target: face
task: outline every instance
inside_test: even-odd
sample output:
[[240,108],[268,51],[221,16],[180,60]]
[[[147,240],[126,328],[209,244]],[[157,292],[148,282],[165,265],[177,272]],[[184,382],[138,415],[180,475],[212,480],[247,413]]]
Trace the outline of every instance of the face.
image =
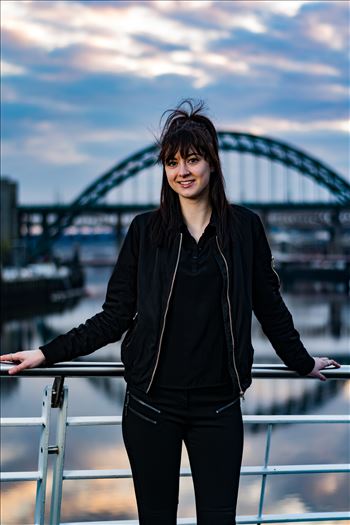
[[190,199],[207,198],[209,194],[210,164],[201,156],[191,151],[186,158],[181,157],[180,152],[177,152],[174,158],[168,160],[165,165],[165,170],[168,182],[170,186],[179,196],[180,200],[185,199]]

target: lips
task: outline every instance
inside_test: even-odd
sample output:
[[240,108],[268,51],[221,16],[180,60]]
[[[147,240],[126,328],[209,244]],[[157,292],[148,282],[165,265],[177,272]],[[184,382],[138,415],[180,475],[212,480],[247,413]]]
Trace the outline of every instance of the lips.
[[187,181],[179,182],[180,185],[184,188],[190,187],[194,182],[194,180],[191,180]]

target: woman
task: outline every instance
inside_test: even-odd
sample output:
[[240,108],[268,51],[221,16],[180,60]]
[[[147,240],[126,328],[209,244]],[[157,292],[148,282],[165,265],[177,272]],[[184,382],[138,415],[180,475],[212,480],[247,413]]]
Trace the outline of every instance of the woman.
[[168,115],[159,143],[159,159],[163,166],[160,209],[137,215],[131,223],[109,282],[103,310],[76,328],[35,350],[2,356],[18,363],[8,372],[13,374],[25,368],[65,361],[91,352],[120,338],[127,331],[121,346],[121,357],[125,367],[126,392],[122,423],[123,436],[131,467],[141,525],[171,525],[176,523],[182,441],[187,448],[194,485],[198,525],[232,525],[235,521],[243,442],[243,427],[240,401],[251,382],[253,351],[251,340],[251,318],[253,310],[277,353],[286,365],[302,376],[308,375],[325,380],[320,370],[330,365],[341,366],[332,359],[311,357],[303,345],[280,293],[280,281],[273,267],[270,248],[259,215],[244,207],[229,204],[224,191],[224,181],[218,151],[218,139],[213,123],[203,114],[203,105],[193,106],[191,101],[185,101]]

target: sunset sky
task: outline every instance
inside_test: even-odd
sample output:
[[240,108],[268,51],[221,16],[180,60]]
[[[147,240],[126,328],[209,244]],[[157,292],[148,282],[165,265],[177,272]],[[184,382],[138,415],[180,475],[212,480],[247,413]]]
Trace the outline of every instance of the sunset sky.
[[84,1],[10,1],[1,2],[2,45],[1,58],[2,82],[2,157],[1,174],[18,181],[21,203],[53,203],[58,199],[68,203],[98,176],[128,155],[151,143],[159,130],[159,119],[163,111],[185,97],[204,99],[217,128],[257,133],[283,140],[316,156],[349,180],[349,58],[349,3],[345,1]]

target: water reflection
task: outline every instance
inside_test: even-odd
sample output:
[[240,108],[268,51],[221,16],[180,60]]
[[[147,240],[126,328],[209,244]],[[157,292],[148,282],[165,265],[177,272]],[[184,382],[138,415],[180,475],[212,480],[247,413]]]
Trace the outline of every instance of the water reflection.
[[[330,355],[344,365],[350,363],[349,343],[350,325],[350,313],[347,298],[342,296],[328,296],[328,303],[315,296],[294,296],[286,295],[285,300],[293,315],[295,324],[301,334],[302,340],[312,355]],[[1,346],[3,354],[21,350],[34,348],[77,325],[101,309],[105,291],[105,284],[109,274],[109,269],[100,269],[89,276],[88,289],[91,283],[93,292],[76,305],[75,309],[58,314],[51,314],[24,320],[16,320],[4,324],[1,335]],[[242,406],[245,414],[285,414],[306,413],[321,404],[330,396],[336,396],[341,385],[341,381],[329,381],[322,383],[316,380],[254,380],[253,384],[248,390]],[[254,363],[280,362],[258,323],[254,318],[252,326],[253,344],[255,351]],[[125,385],[121,381],[113,382],[113,378],[85,378],[91,388],[99,393],[100,398],[123,401]],[[120,342],[106,346],[106,347],[88,356],[81,357],[85,361],[120,361]],[[20,384],[19,379],[15,377],[2,382],[3,400],[14,393]],[[102,399],[98,398],[98,404]]]
[[[243,414],[326,414],[347,413],[349,408],[349,382],[342,381],[292,380],[278,379],[274,380],[254,379],[242,405]],[[330,355],[343,364],[349,364],[349,352],[350,316],[348,298],[343,296],[300,296],[285,295],[285,299],[306,347],[312,355]],[[110,269],[100,269],[87,274],[89,295],[72,309],[57,313],[9,322],[3,325],[1,335],[2,353],[34,348],[77,325],[101,309]],[[274,428],[271,462],[276,464],[311,463],[345,463],[349,455],[349,431],[346,425],[279,425]],[[136,504],[131,480],[84,480],[64,483],[62,521],[125,519],[136,519]],[[273,513],[330,510],[341,510],[346,505],[348,477],[338,474],[277,477],[268,479],[266,510]],[[68,428],[65,468],[130,468],[122,440],[120,427],[80,428]],[[69,415],[120,415],[125,394],[125,381],[121,378],[70,378],[65,381],[69,386]],[[1,407],[3,416],[40,415],[42,389],[54,379],[12,377],[1,380]],[[25,429],[6,429],[2,434],[2,467],[4,471],[36,470],[39,431]],[[17,525],[33,521],[35,483],[12,483],[3,485],[2,506],[2,523]],[[246,424],[243,465],[259,465],[263,464],[266,426]],[[246,477],[242,476],[238,509],[241,514],[256,514],[260,491],[260,477]],[[280,362],[261,330],[260,326],[254,319],[252,329],[256,363]],[[195,512],[192,479],[182,478],[180,484],[179,517],[193,516]],[[115,361],[120,360],[120,342],[108,346],[89,356],[84,356],[82,360]],[[188,467],[188,456],[183,448],[182,467]],[[21,495],[21,506],[17,505],[19,490]],[[53,421],[53,436],[56,427]]]

